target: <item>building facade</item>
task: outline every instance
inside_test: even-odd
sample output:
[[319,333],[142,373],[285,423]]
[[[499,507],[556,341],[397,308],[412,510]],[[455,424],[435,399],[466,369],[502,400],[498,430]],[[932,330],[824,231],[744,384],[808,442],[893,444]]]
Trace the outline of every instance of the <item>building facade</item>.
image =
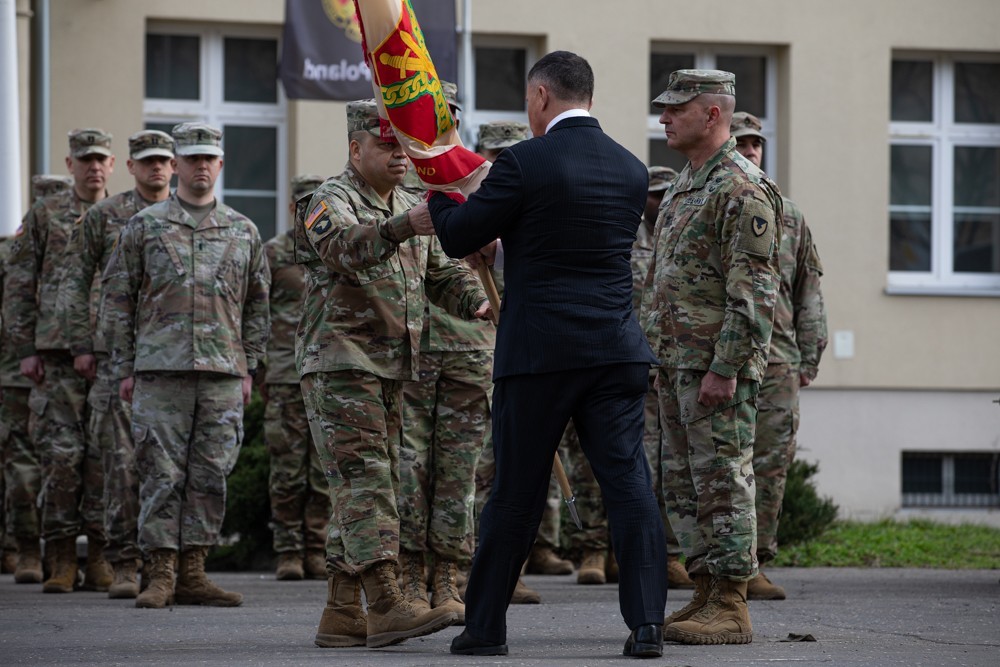
[[[806,214],[822,257],[831,339],[816,384],[803,392],[798,456],[819,462],[818,486],[838,503],[845,517],[921,516],[1000,523],[1000,336],[1000,4],[993,0],[901,0],[821,2],[770,0],[723,6],[709,14],[704,6],[667,0],[472,0],[472,90],[462,91],[466,132],[483,121],[524,117],[523,78],[533,61],[549,50],[568,49],[584,55],[594,67],[597,83],[594,112],[608,133],[646,162],[679,166],[682,159],[667,148],[650,102],[674,68],[717,67],[737,73],[738,107],[761,117],[768,140],[764,167]],[[51,81],[50,164],[59,172],[65,155],[64,136],[73,127],[97,126],[112,131],[120,160],[110,189],[126,188],[125,137],[143,127],[167,127],[181,120],[202,119],[225,128],[226,166],[218,187],[221,198],[257,221],[265,238],[287,226],[288,176],[297,173],[337,174],[347,161],[343,103],[287,100],[275,78],[284,12],[283,0],[99,0],[51,0],[49,7]],[[19,34],[23,97],[36,85],[32,27],[38,2],[20,1]],[[35,109],[25,102],[25,147],[38,132]],[[23,163],[32,170],[40,158],[26,148]]]

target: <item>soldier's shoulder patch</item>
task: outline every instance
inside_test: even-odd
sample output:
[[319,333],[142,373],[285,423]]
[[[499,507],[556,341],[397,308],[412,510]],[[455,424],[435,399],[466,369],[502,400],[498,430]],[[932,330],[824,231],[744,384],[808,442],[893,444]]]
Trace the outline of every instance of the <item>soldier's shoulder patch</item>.
[[329,207],[325,201],[321,201],[317,207],[309,214],[304,223],[306,230],[312,235],[317,236],[321,236],[327,233],[332,227],[332,222],[329,215],[330,211]]
[[14,237],[18,237],[23,235],[25,231],[24,225],[20,224],[17,229],[13,235]]
[[765,203],[753,198],[748,198],[743,203],[741,209],[735,250],[760,257],[770,257],[774,249],[775,230],[774,215],[773,209]]

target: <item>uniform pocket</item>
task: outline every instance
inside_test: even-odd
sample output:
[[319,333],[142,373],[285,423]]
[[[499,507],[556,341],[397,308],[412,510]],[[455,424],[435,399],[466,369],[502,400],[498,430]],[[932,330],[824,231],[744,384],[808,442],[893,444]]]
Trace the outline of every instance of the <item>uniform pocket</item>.
[[29,395],[28,404],[29,409],[36,415],[40,417],[44,415],[47,406],[48,400],[40,391],[32,390]]
[[402,270],[398,256],[394,254],[386,261],[372,267],[358,271],[355,275],[360,285],[365,285],[372,282],[392,275]]

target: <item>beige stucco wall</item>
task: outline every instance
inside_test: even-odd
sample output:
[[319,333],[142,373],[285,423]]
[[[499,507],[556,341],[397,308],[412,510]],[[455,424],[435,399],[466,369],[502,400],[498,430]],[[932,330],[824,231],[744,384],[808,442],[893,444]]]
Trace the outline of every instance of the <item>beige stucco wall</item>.
[[[805,211],[823,258],[830,330],[851,330],[855,337],[855,357],[838,361],[828,350],[819,378],[819,387],[990,390],[1000,387],[1000,351],[995,341],[1000,327],[1000,302],[995,298],[885,296],[888,249],[888,115],[890,62],[893,49],[1000,51],[1000,4],[993,0],[964,0],[948,3],[926,0],[811,2],[772,0],[726,5],[724,22],[711,20],[704,5],[660,0],[545,0],[473,0],[473,32],[539,36],[544,49],[570,49],[585,55],[594,67],[598,83],[594,111],[608,132],[643,159],[646,155],[650,42],[762,44],[778,48],[781,186]],[[65,132],[75,126],[98,125],[114,132],[119,153],[124,156],[124,139],[142,124],[143,40],[147,20],[280,26],[284,4],[281,0],[176,0],[170,4],[151,0],[52,0],[52,164],[62,164]],[[342,104],[321,102],[289,103],[289,172],[337,173],[346,159]],[[122,160],[111,182],[112,191],[123,189],[130,183]]]

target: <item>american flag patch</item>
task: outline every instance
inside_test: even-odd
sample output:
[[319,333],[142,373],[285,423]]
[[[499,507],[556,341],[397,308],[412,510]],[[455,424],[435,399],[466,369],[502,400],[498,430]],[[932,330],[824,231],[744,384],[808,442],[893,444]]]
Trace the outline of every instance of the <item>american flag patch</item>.
[[315,222],[327,211],[327,206],[325,202],[321,202],[319,207],[318,207],[313,211],[305,222],[305,226],[307,230],[311,229]]

